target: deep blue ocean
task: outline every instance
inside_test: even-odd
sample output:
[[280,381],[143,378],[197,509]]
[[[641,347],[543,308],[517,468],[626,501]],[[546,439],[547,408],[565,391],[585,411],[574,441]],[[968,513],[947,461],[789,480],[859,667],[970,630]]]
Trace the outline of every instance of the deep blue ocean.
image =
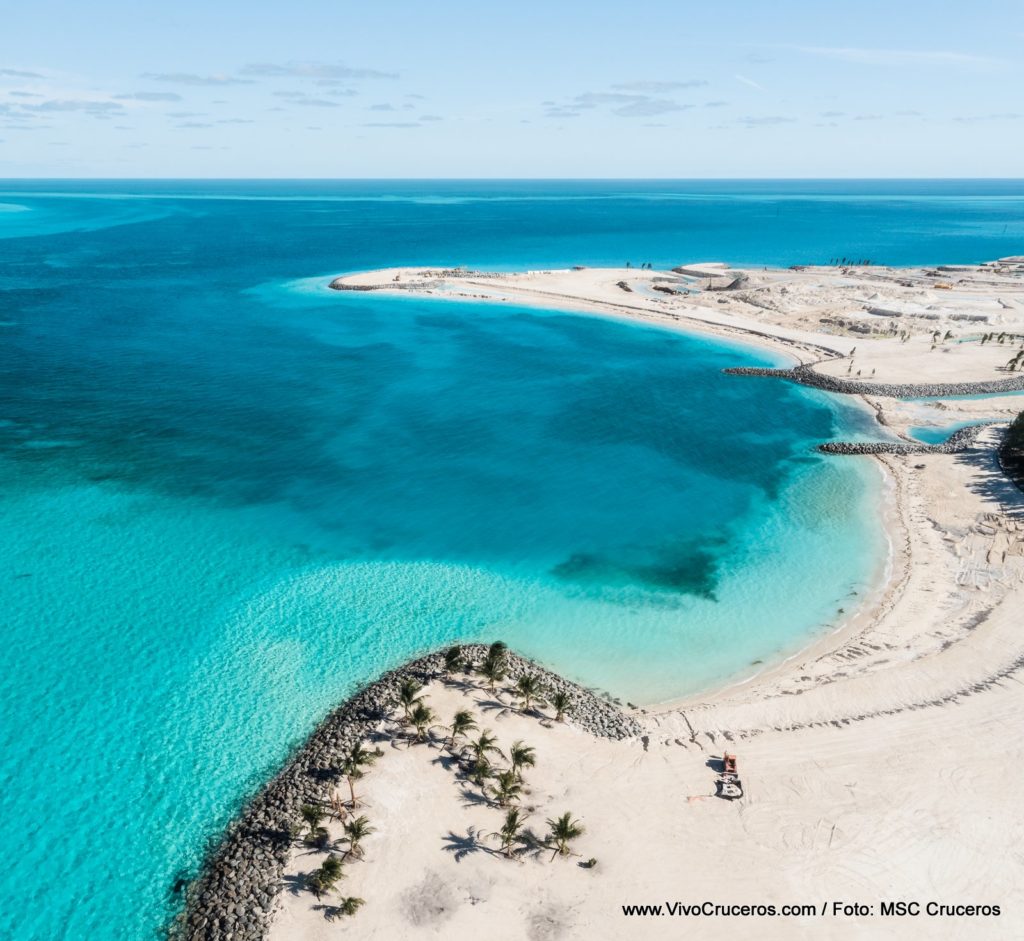
[[335,273],[398,264],[466,265],[494,269],[706,260],[753,264],[821,263],[839,255],[896,264],[978,261],[1024,251],[1024,184],[1017,182],[120,182],[0,181],[0,836],[9,864],[0,870],[0,937],[31,941],[153,939],[176,909],[175,880],[194,871],[208,841],[316,722],[360,682],[426,648],[457,639],[500,639],[575,678],[635,703],[654,703],[751,673],[837,625],[877,581],[887,548],[878,523],[879,477],[870,463],[817,456],[816,442],[871,432],[870,417],[852,403],[777,381],[724,376],[723,366],[776,362],[755,348],[569,313],[435,300],[339,294],[325,287]]

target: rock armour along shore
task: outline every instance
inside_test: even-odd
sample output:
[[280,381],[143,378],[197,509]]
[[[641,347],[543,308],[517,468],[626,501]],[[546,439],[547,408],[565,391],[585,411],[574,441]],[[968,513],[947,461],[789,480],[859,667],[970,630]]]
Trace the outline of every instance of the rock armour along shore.
[[819,445],[818,450],[823,453],[851,455],[878,454],[949,454],[962,452],[971,448],[983,429],[998,422],[983,422],[958,429],[945,441],[936,445],[908,442],[830,442]]
[[[424,684],[443,675],[443,652],[436,652],[411,661],[387,673],[349,698],[320,724],[275,777],[247,803],[187,889],[185,908],[168,930],[173,941],[257,941],[266,938],[292,844],[291,827],[298,822],[303,803],[327,803],[331,794],[344,781],[339,768],[345,754],[355,743],[367,740],[398,707],[400,682],[411,676]],[[507,653],[507,679],[514,681],[524,674],[536,674],[549,689],[565,692],[571,699],[570,721],[594,735],[619,740],[637,737],[645,734],[640,722],[597,694],[563,678],[512,652]],[[475,663],[484,659],[488,648],[482,644],[462,645],[464,656]]]
[[990,394],[1024,391],[1024,374],[1006,379],[970,382],[923,384],[895,384],[870,382],[823,375],[812,368],[813,364],[802,364],[789,369],[781,368],[737,367],[726,368],[724,372],[731,375],[777,377],[834,393],[897,398],[930,397],[943,397],[963,395]]

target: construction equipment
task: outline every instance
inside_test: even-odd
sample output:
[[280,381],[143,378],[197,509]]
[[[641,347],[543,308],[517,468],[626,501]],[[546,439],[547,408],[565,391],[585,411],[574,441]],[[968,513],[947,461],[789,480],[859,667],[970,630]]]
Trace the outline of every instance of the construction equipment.
[[725,752],[722,759],[722,770],[719,775],[716,782],[718,796],[728,800],[735,800],[743,797],[743,787],[737,771],[737,759],[735,755]]

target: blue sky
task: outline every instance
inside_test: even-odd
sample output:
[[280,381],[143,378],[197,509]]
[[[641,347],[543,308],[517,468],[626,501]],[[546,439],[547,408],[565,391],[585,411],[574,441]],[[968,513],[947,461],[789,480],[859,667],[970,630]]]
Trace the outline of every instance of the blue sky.
[[258,2],[176,0],[172,3],[36,0],[6,7],[0,35],[0,176],[343,177],[595,177],[1024,176],[1024,5],[1018,0],[816,3],[565,2],[525,0],[502,6],[451,0],[441,3]]

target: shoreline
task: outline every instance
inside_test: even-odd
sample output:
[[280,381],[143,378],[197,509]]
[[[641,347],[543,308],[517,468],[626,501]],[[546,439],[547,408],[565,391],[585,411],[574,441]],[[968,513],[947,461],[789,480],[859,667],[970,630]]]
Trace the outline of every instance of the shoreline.
[[[893,446],[871,457],[882,477],[879,512],[889,548],[877,586],[842,623],[756,673],[704,692],[624,712],[595,694],[516,656],[517,669],[541,672],[572,689],[604,717],[574,746],[573,768],[601,761],[570,786],[582,794],[596,768],[641,769],[628,783],[644,797],[621,822],[620,842],[650,819],[662,828],[676,814],[678,780],[698,780],[721,747],[740,745],[758,771],[753,802],[688,812],[688,826],[716,842],[725,827],[749,869],[740,880],[703,855],[693,862],[676,860],[666,846],[667,873],[649,847],[622,869],[609,868],[615,891],[627,892],[635,871],[669,895],[680,879],[744,899],[787,868],[778,862],[796,847],[790,866],[799,872],[809,848],[820,861],[811,880],[841,894],[828,880],[860,866],[861,844],[890,847],[863,882],[904,897],[896,876],[920,894],[934,884],[927,866],[919,879],[920,852],[942,859],[968,850],[963,867],[950,870],[958,892],[1000,885],[1004,899],[1024,901],[1019,880],[974,848],[1011,826],[1013,797],[997,789],[978,810],[974,796],[1012,773],[1024,750],[1005,736],[1024,712],[1024,684],[1004,682],[1024,672],[1024,639],[1018,638],[1015,613],[1024,601],[1024,503],[1018,490],[1001,476],[994,419],[980,420],[988,412],[1008,413],[1009,404],[878,402],[866,384],[846,390],[903,440],[924,408],[930,418],[953,411],[979,419],[940,446]],[[252,798],[190,888],[177,937],[247,939],[321,937],[320,929],[297,892],[286,898],[281,873],[298,865],[290,838],[283,843],[280,822],[296,811],[303,794],[321,796],[338,753],[360,731],[366,737],[395,699],[396,676],[436,673],[436,652],[387,673],[331,713],[272,781]],[[495,275],[496,285],[457,275],[459,293],[438,293],[434,286],[422,290],[439,298],[523,303],[616,317],[768,347],[809,368],[801,356],[833,355],[817,367],[881,371],[886,385],[917,386],[953,361],[968,378],[941,386],[959,389],[997,380],[998,354],[979,342],[947,350],[927,334],[870,350],[874,339],[815,336],[784,326],[753,330],[738,317],[726,323],[614,302],[623,270],[594,274],[587,291],[575,298],[544,290],[509,288],[514,275]],[[275,810],[279,839],[268,848],[267,830],[252,827],[285,780],[308,772],[313,761],[328,769],[296,789]],[[610,889],[574,888],[590,894],[586,916],[591,937],[621,937],[622,923],[593,920]],[[934,780],[955,772],[956,786],[901,789],[897,771],[905,760]],[[387,937],[409,929],[399,910],[375,914]],[[402,826],[381,836],[379,852],[402,851],[409,837]],[[934,833],[929,844],[911,836],[923,818]],[[247,864],[258,869],[239,892],[238,868]],[[790,937],[780,925],[770,925],[764,937]],[[377,705],[369,714],[360,713],[368,695]],[[843,380],[821,373],[823,383],[843,386]],[[758,826],[760,806],[774,822]],[[571,885],[563,871],[551,885]],[[778,826],[793,836],[776,843]],[[827,843],[817,840],[824,820]]]
[[[435,300],[511,302],[568,312],[611,317],[700,336],[708,335],[770,351],[796,361],[793,367],[768,369],[744,367],[726,369],[729,374],[779,377],[863,404],[878,424],[903,439],[895,442],[822,444],[818,451],[851,457],[872,456],[883,480],[879,518],[890,549],[887,559],[880,561],[878,580],[867,598],[830,630],[823,631],[749,675],[746,668],[700,692],[644,706],[636,711],[645,715],[717,699],[732,691],[743,692],[790,672],[808,655],[826,656],[878,622],[906,584],[899,574],[910,566],[911,523],[903,505],[905,488],[894,459],[969,452],[992,421],[977,421],[954,432],[941,445],[922,444],[909,435],[909,423],[886,415],[885,399],[906,396],[953,397],[980,393],[994,395],[1024,389],[1024,372],[1016,376],[939,384],[918,381],[920,375],[887,383],[869,383],[823,374],[813,367],[828,363],[853,362],[849,340],[822,333],[811,334],[778,324],[752,324],[730,312],[725,320],[717,310],[710,320],[704,310],[693,306],[695,296],[686,294],[681,310],[654,309],[661,299],[643,305],[622,303],[615,294],[632,278],[631,299],[641,299],[635,285],[660,281],[677,272],[709,276],[705,292],[721,305],[716,279],[730,280],[734,272],[722,263],[681,266],[671,272],[581,268],[572,270],[482,273],[458,268],[435,269],[393,268],[336,276],[329,284],[333,290],[383,293],[392,296],[428,296]],[[850,271],[887,280],[932,275],[945,269],[857,269],[851,266],[839,269],[844,278]],[[1024,266],[1013,264],[1009,281],[1024,300]],[[793,269],[764,269],[769,279],[781,278],[786,285],[795,268],[802,274],[812,266],[797,266]],[[574,278],[588,276],[576,293],[550,289],[549,280],[561,286]],[[962,267],[988,281],[996,262]],[[836,269],[822,269],[827,277],[835,276]],[[1019,330],[1024,340],[1024,309]],[[863,340],[852,343],[853,353]]]
[[798,661],[828,654],[874,624],[885,607],[902,588],[901,574],[909,563],[906,538],[908,533],[907,521],[901,513],[897,494],[898,481],[884,461],[878,460],[872,462],[880,477],[877,511],[885,537],[886,547],[884,558],[880,559],[868,595],[860,600],[855,610],[839,619],[831,629],[825,628],[813,633],[789,652],[767,661],[755,672],[745,676],[746,669],[737,671],[735,678],[723,680],[702,691],[646,705],[635,711],[645,715],[682,711],[691,706],[710,703],[738,693],[756,692],[758,685],[784,679]]
[[[765,302],[747,297],[739,304],[728,301],[729,313],[710,316],[699,301],[723,305],[717,279],[736,280],[726,265],[707,263],[664,271],[638,272],[634,269],[576,269],[568,271],[481,274],[463,269],[390,269],[339,276],[330,286],[408,296],[425,294],[437,299],[509,302],[608,316],[696,334],[708,334],[771,350],[798,361],[791,369],[749,370],[756,374],[774,375],[859,401],[872,412],[878,424],[894,432],[902,442],[825,446],[822,451],[846,455],[872,455],[890,489],[891,507],[880,511],[890,550],[890,566],[880,563],[881,577],[873,596],[833,629],[749,676],[737,670],[737,676],[703,692],[643,707],[642,714],[651,715],[749,694],[766,687],[776,695],[793,692],[784,682],[807,658],[828,659],[890,617],[908,586],[916,524],[907,508],[907,460],[948,460],[977,452],[992,420],[974,421],[937,446],[918,443],[909,435],[910,421],[900,410],[906,403],[884,401],[894,396],[931,394],[938,398],[986,393],[992,395],[1024,389],[1024,375],[1000,377],[997,363],[981,367],[963,355],[964,370],[977,375],[947,383],[930,382],[936,358],[935,325],[975,324],[982,315],[963,321],[958,297],[949,321],[937,321],[930,310],[922,315],[929,349],[905,353],[910,343],[899,344],[887,359],[867,360],[872,372],[888,368],[887,381],[870,383],[822,371],[848,362],[847,373],[860,364],[864,346],[880,345],[874,336],[850,338],[795,330],[784,321],[786,310],[776,302],[770,322],[753,324],[747,318],[751,305]],[[949,276],[944,270],[873,268],[816,269],[801,266],[757,272],[768,290],[792,291],[810,273],[812,287],[801,290],[818,292],[818,276],[828,281],[868,280],[873,291],[894,282],[917,293],[935,277]],[[1019,307],[1021,315],[1008,334],[1024,340],[1024,272],[1018,264],[986,263],[958,268],[962,290],[976,302],[975,275],[987,290],[997,282],[1001,308]],[[640,297],[639,290],[682,272],[708,276],[702,300],[687,293],[672,311],[655,307],[669,302],[650,297],[645,304],[622,304],[619,295],[628,288],[631,301]],[[940,283],[930,294],[945,296],[951,285]],[[977,353],[964,346],[954,352]],[[952,400],[936,407],[954,408]],[[579,284],[576,293],[565,286]]]

